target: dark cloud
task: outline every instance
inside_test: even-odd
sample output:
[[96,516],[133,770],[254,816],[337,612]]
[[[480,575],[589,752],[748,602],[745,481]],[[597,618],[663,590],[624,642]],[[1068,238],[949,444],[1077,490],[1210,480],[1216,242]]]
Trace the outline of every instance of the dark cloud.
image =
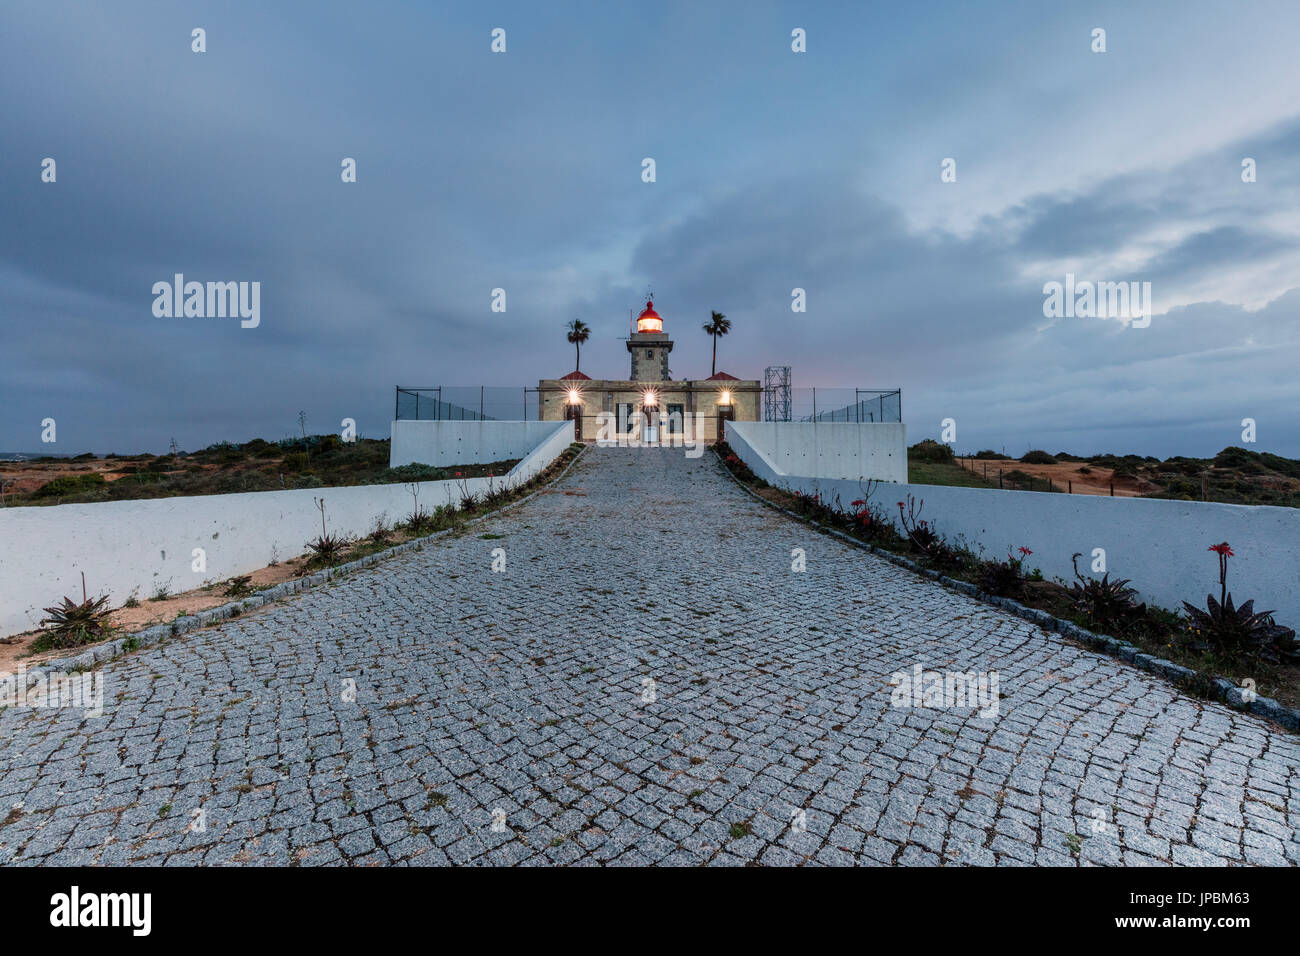
[[[709,340],[698,328],[716,308],[735,322],[719,349],[719,366],[748,378],[770,364],[792,364],[797,385],[902,386],[913,437],[936,433],[940,417],[957,416],[962,444],[1206,453],[1233,442],[1235,420],[1258,417],[1262,446],[1298,455],[1295,292],[1249,312],[1235,292],[1209,295],[1136,331],[1103,320],[1046,321],[1042,310],[1043,262],[1120,257],[1139,236],[1170,235],[1117,279],[1154,279],[1164,292],[1234,280],[1261,263],[1284,269],[1297,241],[1276,218],[1296,204],[1300,178],[1291,172],[1300,126],[1283,120],[1246,142],[1219,140],[1167,169],[1099,174],[1068,192],[1031,192],[965,231],[922,225],[915,212],[935,197],[938,155],[911,160],[940,120],[957,127],[1025,77],[996,69],[1009,13],[991,20],[984,43],[971,47],[963,30],[928,36],[923,23],[896,11],[874,23],[821,15],[805,20],[822,53],[799,61],[787,52],[793,6],[586,8],[546,13],[521,5],[483,16],[468,8],[135,5],[117,11],[47,3],[8,5],[0,15],[0,87],[7,91],[0,144],[0,316],[6,351],[0,374],[0,450],[36,450],[41,418],[58,419],[61,451],[122,451],[291,434],[300,408],[319,431],[352,416],[365,434],[386,435],[394,384],[524,385],[572,367],[562,325],[576,315],[594,328],[582,364],[591,374],[624,375],[626,318],[650,284],[677,342],[672,369],[681,378],[709,374]],[[190,279],[261,281],[262,326],[244,331],[234,319],[155,319],[150,286],[178,271]],[[924,50],[960,52],[972,82],[938,81]],[[485,51],[497,17],[510,27],[510,53],[496,59]],[[1024,137],[1012,118],[988,113],[982,136]],[[1262,180],[1248,188],[1236,177],[1241,154],[1259,158]],[[201,22],[209,31],[209,54],[189,53],[189,28]],[[358,158],[359,183],[344,186],[337,176],[342,156]],[[1109,87],[1083,71],[1070,101]],[[901,184],[889,176],[901,154],[921,173]],[[59,160],[57,185],[37,181],[41,157]],[[640,183],[641,157],[657,158],[659,182]],[[1036,13],[1024,28],[1052,33],[1062,21]],[[507,289],[509,312],[488,310],[494,287]],[[808,312],[790,312],[792,288],[807,290]],[[993,158],[962,182],[995,179]],[[954,212],[982,194],[954,191]]]

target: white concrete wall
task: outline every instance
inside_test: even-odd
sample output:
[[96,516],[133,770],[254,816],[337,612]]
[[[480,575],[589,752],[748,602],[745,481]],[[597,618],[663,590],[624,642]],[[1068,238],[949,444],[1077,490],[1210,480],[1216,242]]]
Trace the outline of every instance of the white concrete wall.
[[457,464],[482,463],[522,458],[553,431],[556,421],[412,421],[398,420],[391,423],[390,468],[419,462],[436,467]]
[[752,447],[761,448],[768,465],[780,473],[846,479],[869,478],[892,482],[907,482],[906,427],[900,423],[760,422],[728,422],[725,431],[743,436]]
[[[80,599],[82,570],[90,595],[109,594],[111,606],[120,606],[133,591],[144,601],[162,584],[175,593],[251,571],[306,552],[306,542],[320,535],[321,520],[313,498],[325,500],[327,528],[331,534],[363,535],[372,529],[376,516],[385,513],[387,524],[403,520],[413,509],[413,499],[404,483],[0,509],[0,636],[33,628],[44,615],[41,608],[57,603],[65,595]],[[483,462],[523,456],[519,464],[507,475],[495,478],[496,487],[521,485],[548,466],[573,440],[572,422],[545,422],[535,444],[511,455],[496,455],[494,443]],[[461,481],[420,482],[418,504],[427,509],[460,501]],[[480,495],[489,488],[489,478],[464,480],[465,490]],[[205,550],[206,571],[192,571],[194,548]],[[456,463],[473,464],[477,459],[463,458]]]
[[[1217,558],[1207,548],[1226,539],[1237,555],[1230,559],[1228,584],[1237,603],[1254,598],[1256,610],[1275,610],[1278,623],[1300,629],[1300,509],[1275,507],[909,484],[880,485],[871,498],[899,527],[897,502],[911,494],[925,503],[921,515],[952,541],[995,559],[1022,545],[1034,551],[1026,566],[1039,568],[1046,577],[1073,580],[1071,554],[1080,552],[1079,570],[1088,575],[1093,548],[1104,548],[1110,577],[1128,577],[1145,601],[1179,611],[1183,600],[1202,606],[1207,593],[1218,595]],[[818,492],[833,505],[837,499],[846,511],[850,502],[863,497],[863,485],[857,481],[784,473],[775,468],[759,438],[728,426],[730,446],[755,473],[774,485],[791,490]]]

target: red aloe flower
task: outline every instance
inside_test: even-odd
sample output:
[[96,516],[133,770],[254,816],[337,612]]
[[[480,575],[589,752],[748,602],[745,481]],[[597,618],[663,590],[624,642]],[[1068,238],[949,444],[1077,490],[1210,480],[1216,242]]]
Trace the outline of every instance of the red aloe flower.
[[1220,605],[1222,606],[1226,600],[1227,594],[1226,590],[1227,558],[1235,555],[1227,541],[1211,546],[1207,549],[1218,555],[1221,592]]
[[1027,556],[1032,554],[1033,552],[1029,549],[1023,546],[1017,548],[1023,556]]

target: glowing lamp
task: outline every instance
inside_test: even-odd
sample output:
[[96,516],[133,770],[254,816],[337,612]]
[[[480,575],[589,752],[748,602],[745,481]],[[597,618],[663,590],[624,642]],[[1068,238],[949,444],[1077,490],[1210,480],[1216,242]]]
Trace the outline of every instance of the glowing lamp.
[[663,329],[663,319],[654,309],[652,301],[647,301],[646,308],[638,315],[636,323],[636,332],[641,333],[661,333]]

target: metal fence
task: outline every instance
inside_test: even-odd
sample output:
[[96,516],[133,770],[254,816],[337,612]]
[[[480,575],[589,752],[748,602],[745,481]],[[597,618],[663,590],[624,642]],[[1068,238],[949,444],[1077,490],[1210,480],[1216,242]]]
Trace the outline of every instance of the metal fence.
[[791,420],[806,422],[901,423],[901,389],[884,390],[849,387],[796,387],[790,389]]
[[537,387],[443,386],[433,387],[396,387],[395,420],[483,420],[534,421],[538,419]]
[[[539,414],[538,388],[525,386],[508,387],[482,386],[439,386],[435,387],[396,387],[395,420],[481,420],[536,421]],[[781,388],[780,402],[769,402],[766,388],[757,406],[770,421],[773,407],[788,408],[791,421],[812,422],[901,423],[901,389],[893,390],[819,386]]]

